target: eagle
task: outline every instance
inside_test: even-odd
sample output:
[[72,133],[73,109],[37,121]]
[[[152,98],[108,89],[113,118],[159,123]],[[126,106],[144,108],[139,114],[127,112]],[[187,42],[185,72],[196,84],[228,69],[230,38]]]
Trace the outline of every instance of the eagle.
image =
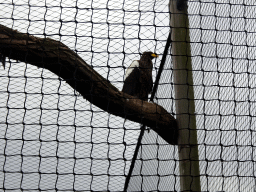
[[141,57],[140,60],[137,60],[133,61],[126,71],[125,78],[123,86],[122,91],[123,92],[142,100],[147,101],[148,99],[148,94],[151,93],[153,85],[152,74],[153,65],[152,60],[153,58],[157,58],[159,56],[155,53],[151,52],[144,52]]

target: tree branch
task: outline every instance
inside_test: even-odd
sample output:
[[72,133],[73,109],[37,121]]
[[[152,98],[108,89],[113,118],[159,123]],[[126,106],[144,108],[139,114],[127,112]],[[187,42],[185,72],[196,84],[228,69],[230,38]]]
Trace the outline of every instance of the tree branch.
[[125,118],[145,125],[152,128],[156,132],[166,141],[171,144],[177,144],[178,133],[177,128],[177,124],[175,118],[168,113],[164,108],[156,104],[140,100],[133,97],[120,91],[106,80],[73,51],[61,42],[53,40],[49,38],[39,38],[28,34],[24,34],[4,26],[0,24],[0,55],[2,59],[6,57],[34,65],[38,67],[47,69],[63,79],[73,88],[89,101],[103,110],[111,114]]

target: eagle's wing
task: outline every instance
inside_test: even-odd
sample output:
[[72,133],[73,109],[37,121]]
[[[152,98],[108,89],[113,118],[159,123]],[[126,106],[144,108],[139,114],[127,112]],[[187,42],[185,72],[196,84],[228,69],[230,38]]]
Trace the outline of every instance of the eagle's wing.
[[139,61],[136,60],[132,62],[132,63],[128,68],[125,75],[125,79],[129,76],[136,67],[139,68]]
[[140,99],[148,101],[148,94],[150,94],[152,90],[153,85],[152,74],[152,68],[151,66],[153,65],[151,61],[152,60],[142,60],[141,62],[140,60],[140,65],[141,69],[140,74],[140,86],[141,84],[140,91]]
[[131,65],[129,67],[126,72],[125,79],[122,91],[123,92],[133,96],[139,97],[140,87],[140,76],[139,61],[135,60],[137,61],[133,61]]

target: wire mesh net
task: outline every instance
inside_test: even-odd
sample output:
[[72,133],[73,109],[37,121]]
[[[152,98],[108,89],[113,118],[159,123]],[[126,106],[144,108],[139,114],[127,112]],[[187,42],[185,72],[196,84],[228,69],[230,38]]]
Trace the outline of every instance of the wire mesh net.
[[[140,131],[140,124],[129,121],[125,122],[122,118],[111,115],[88,102],[62,79],[45,69],[38,68],[29,64],[7,58],[5,70],[0,70],[0,183],[0,189],[8,191],[122,191]],[[255,191],[255,129],[255,35],[255,1],[243,0],[201,0],[188,2],[189,29],[191,42],[192,60],[199,156],[201,187],[202,191]],[[86,1],[40,1],[28,0],[10,1],[0,0],[0,18],[1,24],[24,33],[44,38],[51,38],[62,42],[74,51],[98,72],[120,90],[123,84],[125,70],[133,60],[139,59],[140,53],[150,50],[159,54],[160,58],[154,61],[153,80],[158,71],[162,53],[170,30],[168,1],[118,1],[114,0]],[[146,131],[142,143],[128,187],[128,191],[180,191],[179,159],[177,146],[169,145],[153,131]],[[173,77],[172,55],[169,51],[154,102],[158,103],[175,116],[175,101]]]

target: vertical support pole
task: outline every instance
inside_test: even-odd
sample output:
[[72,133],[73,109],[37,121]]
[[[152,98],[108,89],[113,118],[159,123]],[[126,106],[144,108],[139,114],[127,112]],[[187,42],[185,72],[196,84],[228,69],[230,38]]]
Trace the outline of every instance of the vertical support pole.
[[197,135],[196,128],[195,107],[194,100],[193,81],[191,59],[190,39],[189,34],[189,22],[187,12],[187,8],[181,11],[177,10],[177,0],[169,0],[170,12],[170,18],[172,49],[171,47],[172,53],[173,68],[174,78],[175,100],[176,108],[177,120],[179,128],[179,142],[178,151],[179,155],[180,183],[180,187],[182,192],[189,191],[201,191],[200,180],[200,176],[198,156]]

